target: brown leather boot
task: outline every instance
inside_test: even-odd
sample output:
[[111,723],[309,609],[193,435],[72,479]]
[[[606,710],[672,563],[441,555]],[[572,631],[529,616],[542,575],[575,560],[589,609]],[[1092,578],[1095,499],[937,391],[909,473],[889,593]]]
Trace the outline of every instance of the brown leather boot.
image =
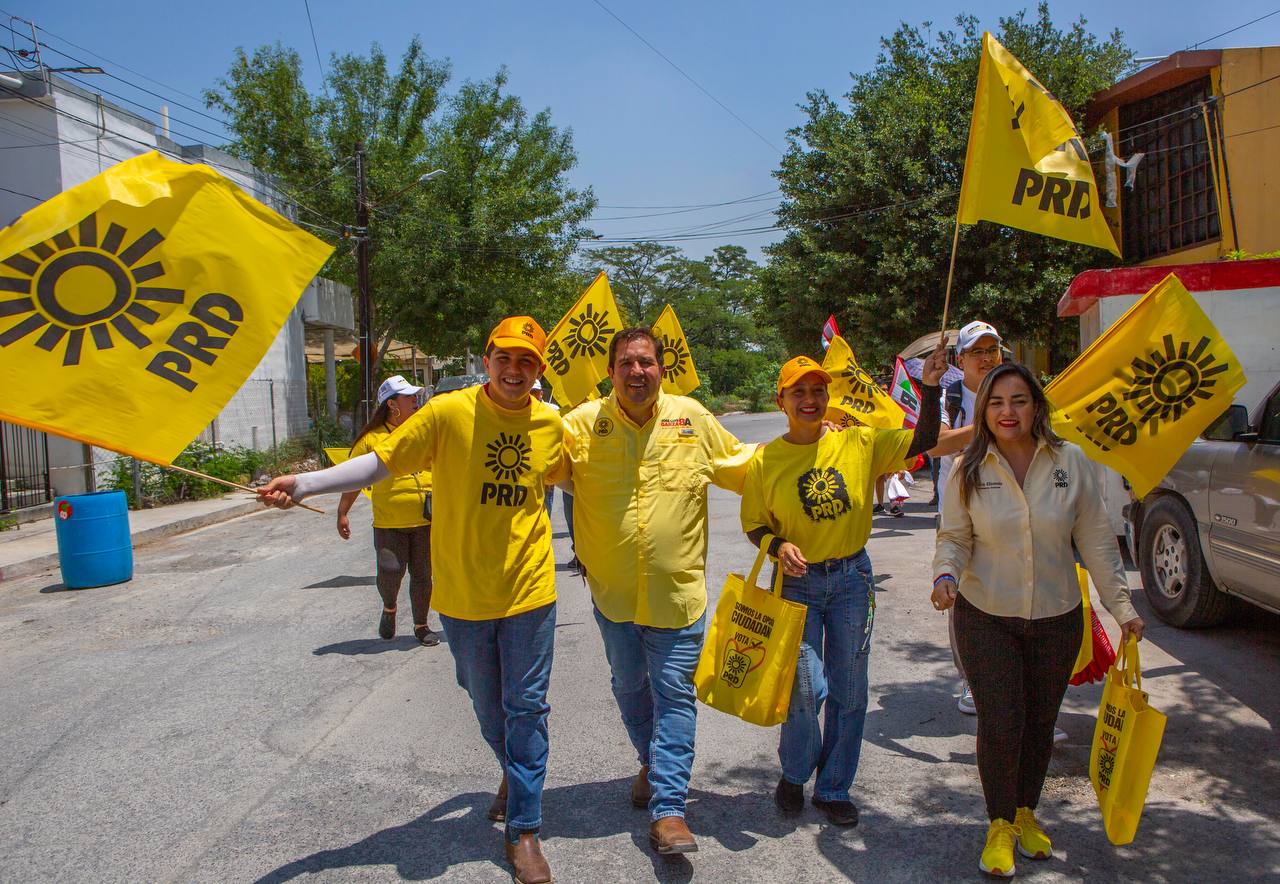
[[698,848],[695,840],[687,826],[683,817],[677,816],[667,816],[654,821],[650,827],[650,842],[657,853],[665,855],[696,852]]
[[486,813],[488,819],[499,822],[505,821],[508,793],[508,785],[507,776],[504,771],[500,785],[495,796]]
[[515,884],[553,884],[554,880],[547,861],[542,853],[538,835],[533,833],[525,833],[520,835],[517,843],[513,844],[503,835],[507,860],[514,867]]
[[630,793],[632,806],[646,809],[651,798],[651,786],[648,780],[649,766],[644,764],[633,781]]

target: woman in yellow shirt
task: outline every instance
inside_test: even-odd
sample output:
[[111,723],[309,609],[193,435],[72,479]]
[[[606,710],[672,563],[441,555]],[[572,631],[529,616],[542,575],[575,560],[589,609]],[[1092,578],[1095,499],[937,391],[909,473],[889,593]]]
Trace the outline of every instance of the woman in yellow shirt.
[[1014,850],[1031,859],[1049,859],[1053,848],[1034,815],[1050,760],[1056,719],[1080,646],[1084,619],[1074,565],[1073,543],[1089,572],[1104,605],[1121,626],[1121,642],[1141,637],[1144,624],[1130,602],[1125,573],[1092,465],[1078,446],[1059,439],[1050,426],[1048,401],[1034,376],[1022,365],[1006,362],[987,373],[976,393],[972,439],[947,476],[934,562],[933,607],[942,612],[954,606],[955,645],[977,708],[977,763],[990,823],[979,865],[983,872],[1003,877],[1014,875]]
[[[788,433],[758,449],[747,470],[741,509],[742,528],[758,547],[771,535],[768,550],[783,568],[782,597],[807,605],[807,614],[788,716],[781,729],[779,751],[782,773],[774,798],[784,815],[803,810],[803,785],[817,772],[812,801],[835,825],[856,826],[859,812],[849,797],[859,758],[868,699],[868,669],[875,605],[872,566],[864,546],[870,536],[875,479],[935,445],[940,419],[940,391],[937,384],[945,368],[945,340],[924,363],[921,420],[915,429],[887,430],[855,425],[841,431],[829,430],[825,422],[831,376],[808,357],[796,357],[783,366],[777,385],[777,400],[788,420]],[[820,726],[819,713],[825,705],[825,722]]]
[[[377,571],[377,587],[384,605],[378,628],[379,634],[385,641],[395,637],[398,594],[407,569],[410,577],[409,592],[414,620],[414,636],[425,646],[439,645],[439,636],[428,627],[428,615],[431,593],[430,536],[430,513],[429,509],[431,478],[428,470],[398,477],[392,475],[372,485],[373,534]],[[417,410],[420,388],[412,385],[400,375],[393,375],[379,386],[377,407],[350,450],[353,458],[369,452]],[[350,537],[348,513],[360,491],[342,493],[337,512],[337,531],[344,540]]]

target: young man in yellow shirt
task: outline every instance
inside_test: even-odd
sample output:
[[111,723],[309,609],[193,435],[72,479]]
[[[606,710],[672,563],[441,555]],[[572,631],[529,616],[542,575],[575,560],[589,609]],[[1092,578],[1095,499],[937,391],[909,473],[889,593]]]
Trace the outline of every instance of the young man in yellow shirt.
[[355,490],[381,478],[431,468],[434,479],[432,569],[436,579],[433,597],[455,662],[458,681],[469,693],[482,733],[501,765],[507,804],[497,815],[506,819],[505,850],[520,883],[539,884],[553,880],[540,846],[541,800],[548,751],[547,702],[556,614],[556,595],[550,524],[543,503],[544,488],[565,475],[562,422],[556,412],[529,395],[543,368],[544,331],[531,317],[505,318],[490,334],[484,356],[489,383],[432,400],[370,453],[325,471],[276,478],[259,493],[268,505],[286,506],[313,493]]
[[613,692],[642,769],[631,787],[632,804],[650,809],[650,841],[659,853],[688,853],[698,848],[683,819],[694,752],[696,693],[692,680],[705,632],[706,587],[707,485],[713,484],[739,493],[753,448],[743,445],[694,399],[661,392],[660,346],[649,328],[630,328],[618,332],[609,345],[613,392],[607,398],[584,403],[565,418],[567,454],[571,462],[576,550],[585,570],[611,671]]

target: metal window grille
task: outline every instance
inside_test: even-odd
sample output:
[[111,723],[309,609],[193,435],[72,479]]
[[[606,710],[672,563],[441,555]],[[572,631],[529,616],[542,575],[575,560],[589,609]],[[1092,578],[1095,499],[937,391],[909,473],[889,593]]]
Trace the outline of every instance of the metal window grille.
[[[1198,106],[1212,97],[1210,82],[1207,76],[1119,109],[1120,153],[1123,157],[1139,151],[1146,153],[1134,189],[1122,195],[1122,216],[1125,258],[1143,260],[1221,238],[1221,229],[1205,117]],[[1212,136],[1216,138],[1217,121],[1211,109],[1208,117]]]
[[48,467],[48,443],[46,434],[26,427],[0,422],[0,512],[7,513],[18,509],[45,504],[53,499]]

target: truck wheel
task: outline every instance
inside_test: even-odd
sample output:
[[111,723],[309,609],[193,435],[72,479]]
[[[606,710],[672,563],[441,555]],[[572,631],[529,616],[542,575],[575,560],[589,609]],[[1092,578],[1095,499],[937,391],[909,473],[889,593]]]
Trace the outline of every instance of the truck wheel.
[[1215,586],[1205,563],[1195,519],[1184,503],[1174,497],[1164,496],[1157,499],[1143,518],[1139,542],[1141,571],[1146,597],[1156,615],[1165,622],[1180,628],[1200,628],[1218,624],[1226,614],[1228,597]]

